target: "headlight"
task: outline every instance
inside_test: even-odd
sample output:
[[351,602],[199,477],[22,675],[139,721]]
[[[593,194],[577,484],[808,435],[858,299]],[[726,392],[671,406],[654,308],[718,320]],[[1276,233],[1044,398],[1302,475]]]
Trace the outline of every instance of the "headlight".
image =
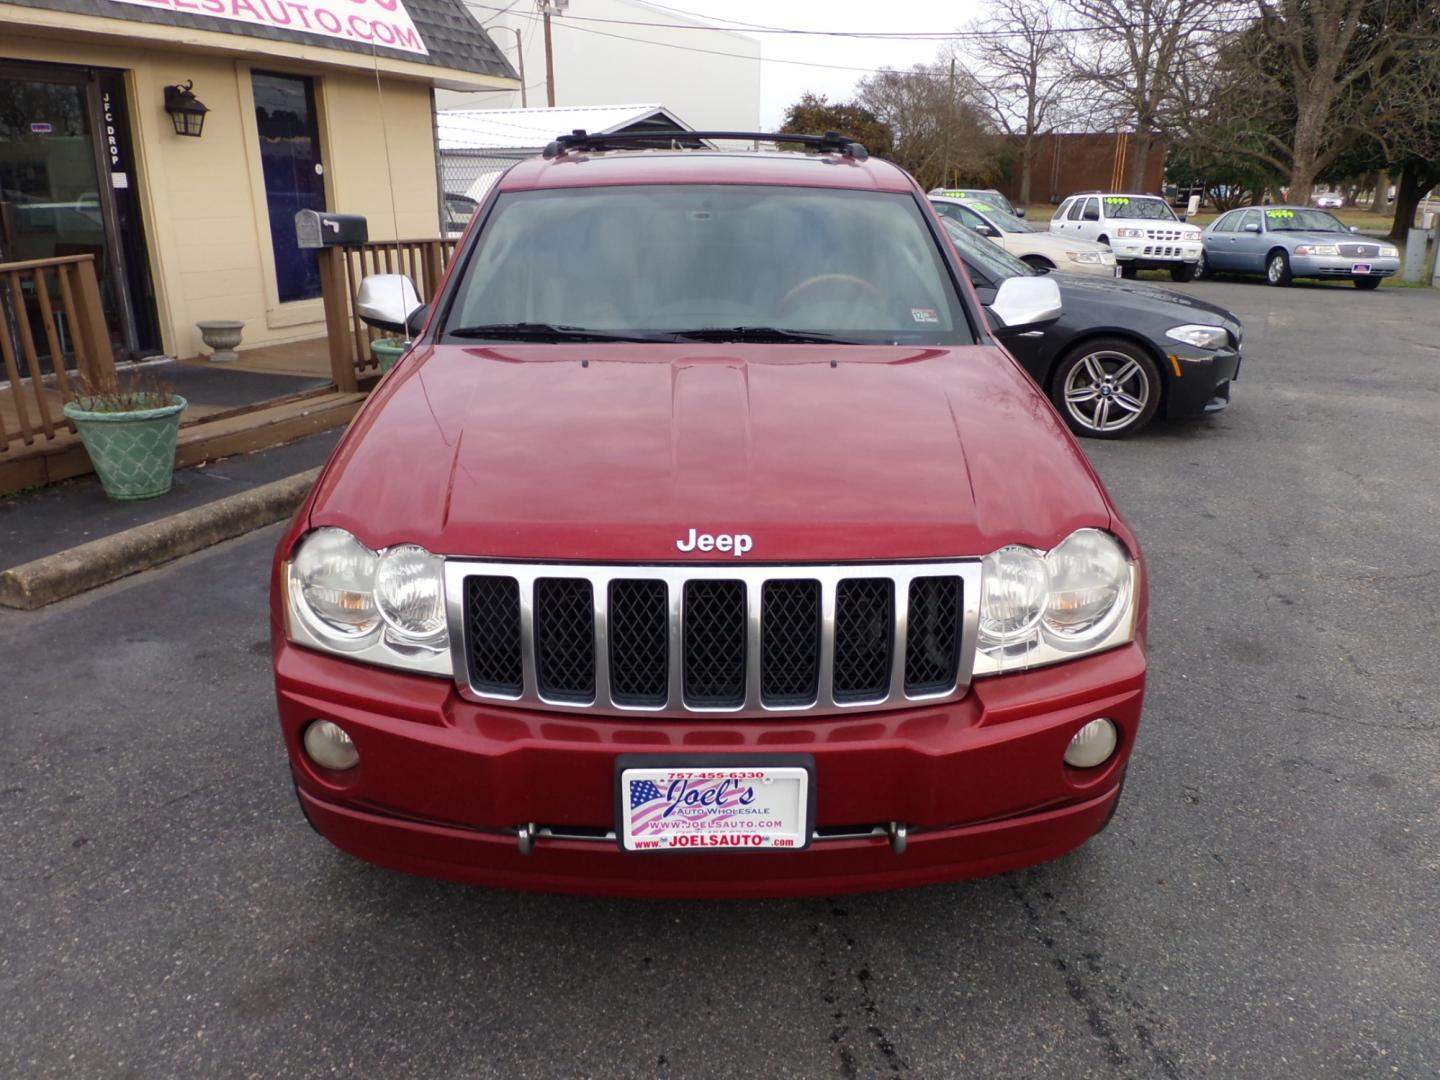
[[1334,245],[1297,245],[1293,252],[1298,256],[1312,255],[1317,256],[1339,256],[1339,248]]
[[1222,327],[1188,324],[1171,328],[1166,331],[1166,337],[1198,348],[1219,349],[1228,343],[1228,332]]
[[303,538],[285,571],[289,638],[297,643],[372,663],[440,674],[451,674],[444,583],[444,560],[414,544],[399,545],[377,553],[341,528],[320,528]]
[[379,560],[375,587],[376,603],[385,624],[407,643],[431,643],[444,634],[446,623],[444,596],[443,561],[417,545],[403,545],[387,550]]
[[1115,235],[1119,238],[1134,238],[1143,239],[1145,236],[1145,229],[1122,227],[1115,230]]
[[1068,259],[1076,263],[1091,265],[1104,265],[1114,263],[1113,253],[1097,251],[1066,251],[1065,254]]
[[1380,250],[1380,256],[1388,258],[1398,258],[1399,254],[1398,247],[1391,245],[1381,245]]
[[318,631],[339,641],[354,643],[370,638],[379,628],[381,619],[374,600],[374,584],[377,556],[345,530],[323,527],[305,539],[291,567],[292,581],[291,600]]
[[1077,530],[1046,554],[1019,545],[1003,548],[983,560],[975,675],[997,674],[1056,662],[1107,649],[1133,640],[1136,609],[1137,567],[1118,541],[1098,528]]

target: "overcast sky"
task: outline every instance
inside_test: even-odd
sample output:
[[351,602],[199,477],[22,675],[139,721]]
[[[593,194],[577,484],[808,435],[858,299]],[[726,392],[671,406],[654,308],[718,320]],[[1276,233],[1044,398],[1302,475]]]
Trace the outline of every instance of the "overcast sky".
[[[768,130],[780,125],[785,108],[807,90],[828,95],[832,100],[849,97],[865,72],[770,62],[774,60],[796,60],[814,64],[834,64],[858,68],[905,67],[934,58],[941,42],[836,38],[758,34],[762,52],[761,125]],[[874,0],[658,0],[666,6],[709,19],[714,17],[784,28],[893,32],[947,32],[961,27],[981,10],[978,0],[891,0],[887,3]],[[744,32],[742,28],[716,21],[716,25]]]

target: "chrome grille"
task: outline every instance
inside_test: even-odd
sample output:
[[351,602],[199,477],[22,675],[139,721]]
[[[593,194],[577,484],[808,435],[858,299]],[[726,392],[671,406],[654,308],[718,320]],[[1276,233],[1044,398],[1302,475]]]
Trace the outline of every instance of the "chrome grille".
[[1340,243],[1338,247],[1339,253],[1343,256],[1354,258],[1363,257],[1378,258],[1380,251],[1380,245],[1360,243]]
[[1150,228],[1146,230],[1146,238],[1151,240],[1164,241],[1174,241],[1182,239],[1183,234],[1180,230]]
[[973,665],[980,573],[979,561],[836,566],[691,565],[673,566],[579,566],[446,560],[447,600],[452,626],[452,659],[460,692],[471,700],[544,709],[589,711],[615,715],[785,715],[893,708],[962,697]]

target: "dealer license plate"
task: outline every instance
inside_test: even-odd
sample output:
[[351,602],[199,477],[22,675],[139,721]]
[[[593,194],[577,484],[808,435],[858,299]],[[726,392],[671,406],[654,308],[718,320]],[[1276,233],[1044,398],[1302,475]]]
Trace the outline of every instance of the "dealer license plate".
[[1352,274],[1369,274],[1371,271],[1371,264],[1363,263],[1357,263],[1352,265]]
[[804,848],[808,845],[814,796],[813,764],[802,756],[794,756],[794,764],[735,764],[733,756],[722,757],[723,764],[704,763],[692,757],[681,763],[663,763],[652,755],[627,755],[618,762],[617,816],[621,846],[628,851],[744,851]]

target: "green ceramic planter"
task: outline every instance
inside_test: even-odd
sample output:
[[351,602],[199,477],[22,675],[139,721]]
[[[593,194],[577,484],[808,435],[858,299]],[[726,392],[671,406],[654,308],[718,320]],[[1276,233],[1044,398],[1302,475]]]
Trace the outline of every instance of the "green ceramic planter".
[[97,412],[87,408],[89,400],[80,396],[64,406],[65,415],[74,422],[107,495],[111,498],[129,500],[150,498],[168,492],[172,484],[179,419],[188,402],[177,396],[171,405],[134,412]]
[[392,338],[378,338],[371,343],[372,354],[378,362],[381,373],[386,373],[407,350],[409,343],[403,339],[390,337]]

